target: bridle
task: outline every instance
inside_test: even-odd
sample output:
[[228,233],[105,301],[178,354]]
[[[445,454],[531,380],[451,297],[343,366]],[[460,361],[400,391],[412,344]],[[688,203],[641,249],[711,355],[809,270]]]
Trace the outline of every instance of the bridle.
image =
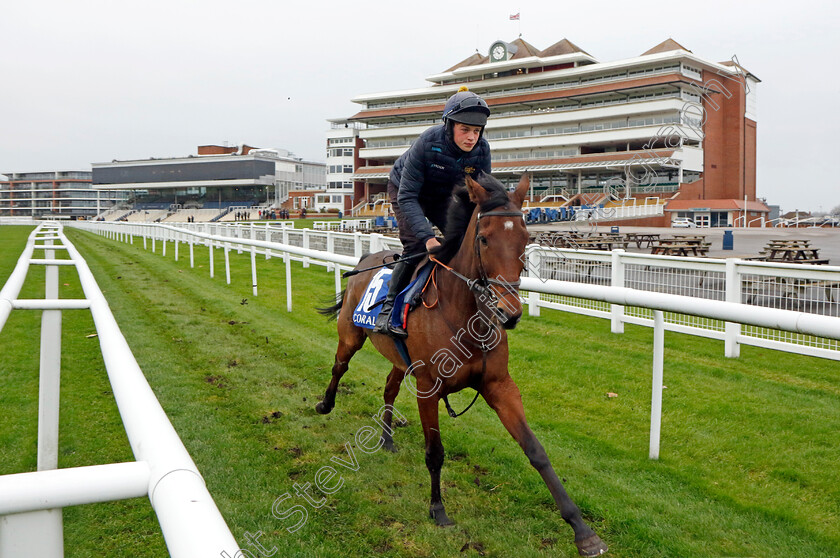
[[481,256],[479,228],[481,219],[488,217],[518,217],[524,219],[524,215],[519,211],[502,210],[498,211],[479,212],[476,218],[474,236],[474,251],[478,264],[479,278],[470,278],[460,273],[449,266],[437,260],[434,256],[430,256],[430,260],[449,271],[455,276],[465,282],[470,291],[477,297],[495,304],[499,299],[489,285],[495,285],[509,291],[518,290],[522,280],[510,281],[489,277],[487,273]]
[[487,291],[495,297],[491,289],[487,288],[492,284],[504,288],[509,291],[513,289],[518,289],[521,283],[520,278],[513,282],[488,277],[481,256],[481,252],[479,244],[481,238],[479,234],[479,225],[482,218],[494,216],[509,217],[518,217],[524,220],[524,216],[521,211],[490,211],[486,213],[479,212],[477,216],[474,237],[474,249],[478,262],[480,278],[482,286],[485,291],[483,294],[487,294]]

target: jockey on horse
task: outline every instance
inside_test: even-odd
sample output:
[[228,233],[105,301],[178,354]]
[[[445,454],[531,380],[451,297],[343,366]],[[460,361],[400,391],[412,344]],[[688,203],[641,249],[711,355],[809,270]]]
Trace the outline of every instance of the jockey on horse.
[[445,231],[448,205],[454,185],[463,182],[465,174],[475,178],[482,172],[490,174],[491,166],[489,145],[482,135],[490,112],[487,103],[479,96],[463,87],[449,98],[443,110],[443,124],[426,130],[394,164],[386,187],[396,217],[403,250],[401,259],[395,265],[387,294],[373,329],[377,332],[404,339],[408,333],[401,327],[390,324],[390,317],[396,297],[409,282],[417,264],[417,255],[427,252],[440,245],[433,232],[429,221],[441,231]]

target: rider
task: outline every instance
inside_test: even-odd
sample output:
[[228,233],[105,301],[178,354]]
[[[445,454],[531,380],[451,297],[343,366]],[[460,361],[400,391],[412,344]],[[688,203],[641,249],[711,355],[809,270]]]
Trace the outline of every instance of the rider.
[[374,327],[375,331],[404,339],[408,334],[403,328],[389,324],[396,296],[409,282],[417,263],[417,258],[405,259],[431,250],[440,245],[433,232],[429,222],[445,232],[448,205],[452,189],[469,174],[474,178],[481,172],[490,173],[491,167],[489,144],[482,135],[490,112],[486,102],[478,95],[462,87],[444,104],[443,124],[427,129],[395,163],[390,173],[387,190],[397,222],[403,250],[401,258],[394,267],[388,292]]

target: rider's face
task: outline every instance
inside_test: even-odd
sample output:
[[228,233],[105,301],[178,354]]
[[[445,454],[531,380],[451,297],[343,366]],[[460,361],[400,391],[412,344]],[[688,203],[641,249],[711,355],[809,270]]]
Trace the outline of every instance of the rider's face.
[[462,151],[469,152],[474,148],[480,136],[482,128],[481,126],[473,126],[457,122],[455,122],[453,128],[453,139],[455,143]]

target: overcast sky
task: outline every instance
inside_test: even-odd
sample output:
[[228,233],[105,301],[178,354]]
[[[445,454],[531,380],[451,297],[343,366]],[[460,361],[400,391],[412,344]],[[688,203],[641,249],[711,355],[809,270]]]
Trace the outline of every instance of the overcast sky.
[[[0,172],[89,169],[92,162],[194,154],[198,145],[229,142],[288,149],[307,159],[324,161],[327,118],[352,116],[359,108],[349,100],[360,94],[426,86],[425,77],[442,71],[478,50],[484,54],[495,39],[513,40],[520,34],[540,50],[565,37],[602,62],[634,57],[669,37],[704,59],[723,62],[736,54],[742,65],[762,80],[758,87],[758,194],[786,209],[827,210],[840,204],[840,189],[829,167],[838,155],[838,112],[835,101],[840,93],[838,2],[805,0],[793,4],[776,0],[681,2],[565,2],[557,1],[410,2],[235,0],[145,0],[141,2],[77,0],[4,2],[0,11]],[[521,22],[509,21],[510,14],[521,12]]]

